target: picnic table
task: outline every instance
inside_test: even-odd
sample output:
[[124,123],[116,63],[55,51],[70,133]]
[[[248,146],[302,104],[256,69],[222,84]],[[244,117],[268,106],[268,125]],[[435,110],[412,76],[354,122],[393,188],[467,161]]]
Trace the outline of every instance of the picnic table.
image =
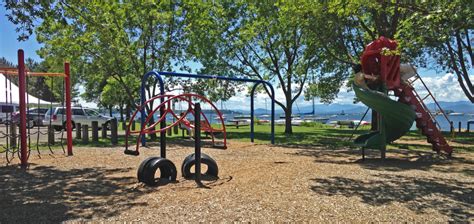
[[249,126],[249,124],[248,120],[240,120],[236,119],[238,120],[227,120],[228,124],[225,125],[228,126],[234,126],[238,129],[241,126]]

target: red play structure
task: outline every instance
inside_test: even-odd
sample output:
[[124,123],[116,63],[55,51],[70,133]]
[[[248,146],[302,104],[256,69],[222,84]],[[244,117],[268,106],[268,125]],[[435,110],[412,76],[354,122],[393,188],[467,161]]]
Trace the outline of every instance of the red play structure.
[[[367,45],[361,58],[362,69],[363,73],[372,76],[377,77],[378,82],[384,84],[387,90],[393,90],[396,97],[398,97],[398,102],[402,103],[411,107],[415,111],[416,117],[416,125],[427,138],[427,141],[432,144],[433,150],[439,153],[442,152],[450,156],[453,150],[442,134],[438,123],[427,107],[424,102],[426,99],[431,98],[437,106],[439,110],[449,122],[449,120],[444,112],[413,66],[410,66],[414,73],[405,77],[401,77],[400,72],[400,53],[397,48],[397,42],[381,36],[380,38]],[[428,94],[425,96],[420,96],[412,85],[417,81],[421,82]]]
[[26,120],[27,122],[27,76],[43,76],[60,77],[64,78],[66,116],[67,146],[67,153],[69,156],[73,155],[72,141],[71,104],[71,89],[70,66],[68,62],[64,63],[64,73],[55,73],[33,72],[27,70],[24,59],[24,51],[20,49],[18,52],[18,68],[0,68],[0,73],[1,73],[7,76],[18,76],[19,102],[19,112],[20,118],[18,126],[19,126],[20,150],[19,156],[21,161],[22,168],[26,168],[28,165],[28,159],[30,150],[29,147],[29,131],[27,134]]
[[[201,130],[210,134],[213,146],[225,148],[227,147],[226,137],[226,131],[223,118],[221,113],[211,101],[201,95],[189,93],[184,93],[186,94],[174,95],[168,94],[155,96],[149,99],[143,104],[137,107],[137,109],[131,116],[130,121],[134,120],[138,113],[142,112],[142,108],[156,100],[160,100],[160,104],[153,109],[150,113],[146,115],[145,125],[138,131],[132,131],[131,128],[132,122],[129,122],[125,137],[125,154],[137,155],[139,154],[140,140],[143,135],[163,132],[177,125],[183,125],[191,129],[195,129],[195,124],[187,120],[186,116],[190,114],[194,117],[199,116],[194,113],[194,108],[195,104],[194,101],[200,101],[209,105],[218,114],[218,122],[222,126],[219,128],[212,127],[206,115],[202,112],[199,114],[205,119],[200,122]],[[176,101],[185,103],[189,106],[187,110],[178,115],[172,108],[171,104]],[[135,150],[129,150],[128,147],[129,135],[133,134],[137,135],[136,147]],[[176,120],[167,126],[157,129],[154,128],[166,119],[167,115],[169,115]],[[223,141],[220,145],[216,140],[216,134],[222,133]],[[160,117],[153,124],[149,124],[154,115],[159,114],[156,112],[160,112]]]

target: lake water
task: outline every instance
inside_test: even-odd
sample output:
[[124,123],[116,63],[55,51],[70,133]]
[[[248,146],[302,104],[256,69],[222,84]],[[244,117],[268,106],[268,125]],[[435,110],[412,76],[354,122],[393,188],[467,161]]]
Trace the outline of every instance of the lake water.
[[[470,114],[464,114],[466,115],[454,116],[449,116],[448,114],[448,118],[453,122],[456,131],[458,127],[458,123],[461,122],[461,128],[466,130],[467,126],[467,121],[472,120],[474,120],[474,115]],[[329,118],[328,122],[332,121],[343,120],[359,120],[362,118],[363,114],[347,114],[345,115],[339,115],[332,117],[328,117]],[[443,115],[439,115],[435,116],[435,118],[439,123],[442,130],[444,131],[448,131],[450,130],[450,126],[449,122],[445,119]],[[364,121],[370,122],[371,120],[371,114],[370,111],[364,119]],[[471,130],[473,130],[474,129],[474,125],[471,125]],[[413,128],[411,129],[416,129],[415,122]],[[320,117],[327,117],[323,115]]]
[[[467,121],[474,120],[474,114],[465,114],[458,116],[447,116],[453,123],[456,130],[458,129],[458,123],[461,122],[461,128],[466,130],[467,126]],[[316,114],[317,117],[328,118],[328,123],[332,121],[349,120],[359,120],[362,118],[363,114],[328,115],[320,115]],[[449,131],[450,127],[449,122],[442,115],[438,115],[434,117],[439,123],[443,131]],[[210,120],[211,124],[215,124],[218,122],[216,113],[206,113],[206,117]],[[226,120],[233,120],[235,116],[242,116],[242,114],[233,113],[235,114],[223,114]],[[362,120],[369,122],[371,121],[371,113],[368,113],[366,117]],[[260,115],[256,115],[257,118],[262,119],[270,119],[269,117],[261,118]],[[276,119],[280,119],[280,114],[276,114]],[[188,116],[188,120],[193,120],[193,116]],[[416,130],[415,122],[411,130]],[[471,125],[471,130],[474,130],[474,125]],[[167,117],[167,120],[171,120],[171,117]],[[156,115],[155,118],[156,120]]]

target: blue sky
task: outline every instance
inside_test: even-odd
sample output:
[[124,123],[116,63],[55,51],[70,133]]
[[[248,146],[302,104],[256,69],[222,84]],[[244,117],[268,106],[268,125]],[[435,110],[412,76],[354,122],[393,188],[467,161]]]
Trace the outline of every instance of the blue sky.
[[9,21],[5,15],[6,11],[2,3],[0,10],[0,44],[1,42],[0,49],[0,57],[4,57],[8,60],[16,64],[17,62],[17,50],[22,48],[25,52],[25,56],[33,59],[37,61],[41,60],[37,54],[36,55],[36,50],[40,49],[41,45],[36,42],[36,38],[34,35],[27,41],[21,42],[17,41],[18,34],[15,31],[15,26]]
[[[29,40],[21,42],[17,41],[18,35],[15,30],[15,26],[5,17],[6,11],[2,3],[0,7],[0,57],[4,57],[8,60],[16,64],[17,62],[17,50],[22,48],[25,52],[25,57],[29,57],[37,61],[43,60],[36,54],[37,50],[41,48],[41,46],[36,40],[35,35],[31,36]],[[432,69],[420,69],[419,72],[430,89],[434,93],[435,93],[439,101],[464,101],[468,99],[463,94],[457,82],[457,79],[453,74],[439,73]],[[354,92],[347,92],[347,89],[342,88],[338,97],[335,101],[337,103],[351,103],[354,96]],[[248,105],[249,100],[243,93],[232,98],[226,103],[231,110],[230,105]],[[300,107],[311,104],[311,102],[304,101],[302,96],[297,102],[298,106]],[[256,105],[264,105],[264,101],[265,97],[262,95],[257,97]],[[280,90],[277,89],[277,98],[283,101],[283,95]],[[79,85],[78,89],[82,89]]]

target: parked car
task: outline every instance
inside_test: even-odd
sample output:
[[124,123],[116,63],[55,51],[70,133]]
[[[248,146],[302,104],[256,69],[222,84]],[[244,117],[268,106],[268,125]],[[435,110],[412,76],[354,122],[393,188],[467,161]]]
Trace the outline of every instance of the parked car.
[[[93,109],[88,108],[76,107],[72,107],[72,127],[74,130],[76,123],[80,123],[82,125],[88,125],[89,127],[92,125],[92,121],[98,121],[100,127],[102,127],[102,124],[106,124],[109,128],[110,122],[114,118],[102,115],[97,111]],[[64,107],[54,107],[49,109],[46,114],[43,121],[45,124],[49,124],[51,118],[51,124],[54,128],[54,129],[58,131],[62,129],[66,129],[66,112],[65,114],[66,108]]]
[[18,104],[2,103],[0,103],[0,124],[6,123],[7,121],[11,120],[11,117],[13,113],[17,112],[19,108]]
[[[35,126],[42,126],[43,124],[43,120],[45,115],[48,110],[47,108],[30,108],[26,113],[27,120],[26,125],[27,128],[32,128]],[[20,115],[18,111],[12,114],[12,119],[13,123],[18,124],[19,124],[20,120]]]

